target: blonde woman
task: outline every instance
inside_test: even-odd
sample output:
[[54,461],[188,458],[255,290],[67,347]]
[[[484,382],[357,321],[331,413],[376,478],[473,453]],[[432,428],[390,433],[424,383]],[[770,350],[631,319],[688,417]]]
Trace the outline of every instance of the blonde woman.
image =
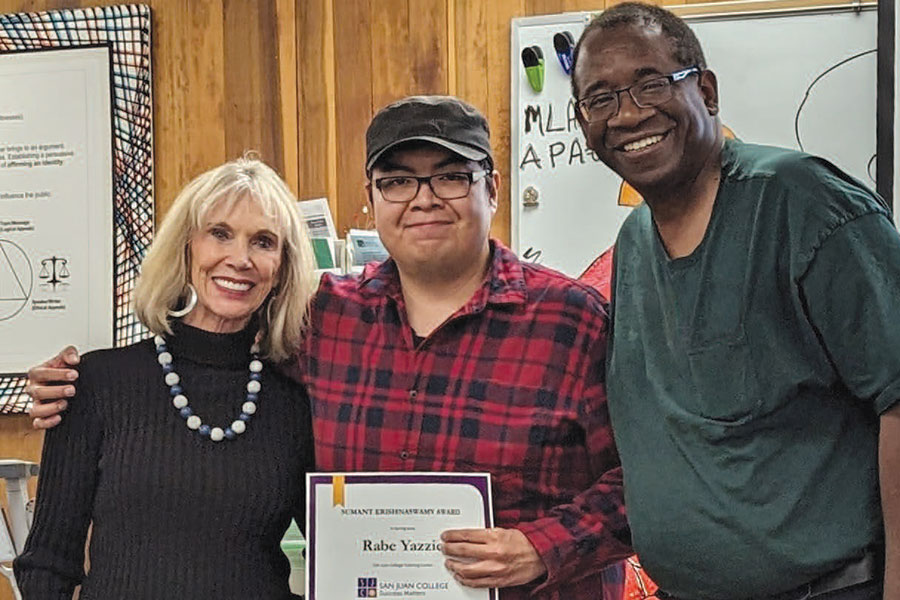
[[[304,473],[313,466],[310,414],[303,388],[283,377],[272,365],[287,358],[299,342],[313,286],[311,252],[289,189],[270,167],[248,158],[230,162],[197,177],[177,197],[146,256],[135,295],[136,314],[155,337],[127,347],[87,353],[80,364],[78,389],[64,423],[46,434],[34,524],[23,554],[14,563],[24,598],[71,598],[76,585],[82,584],[81,598],[162,598],[292,598],[288,587],[289,565],[278,544],[292,517],[302,515]],[[90,573],[83,575],[84,545],[91,522]]]

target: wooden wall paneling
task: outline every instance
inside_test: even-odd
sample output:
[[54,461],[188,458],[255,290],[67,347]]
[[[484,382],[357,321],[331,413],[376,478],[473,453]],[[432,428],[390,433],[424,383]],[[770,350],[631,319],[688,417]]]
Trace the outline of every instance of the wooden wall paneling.
[[604,0],[565,0],[565,8],[564,12],[575,11],[601,11],[604,7]]
[[335,107],[334,88],[334,58],[332,0],[296,0],[297,28],[297,81],[298,173],[298,195],[302,200],[328,196],[333,213],[337,215],[336,194],[334,182],[329,175],[329,162],[337,159],[335,148],[329,137],[329,131],[334,124],[332,115]]
[[[679,0],[643,0],[650,4],[661,5],[674,5],[683,4],[683,2]],[[630,0],[606,0],[606,4],[605,8],[608,8],[612,6]],[[704,0],[707,1],[717,1],[715,0]]]
[[[526,15],[524,0],[495,0],[488,5],[486,34],[491,41],[488,47],[488,59],[489,71],[487,116],[491,124],[496,165],[502,176],[503,182],[498,201],[498,209],[492,225],[492,235],[508,244],[510,239],[510,189],[509,185],[510,153],[509,143],[510,137],[510,44],[511,18]],[[468,43],[465,39],[460,43]]]
[[408,93],[423,94],[447,94],[449,89],[448,68],[449,53],[448,4],[454,0],[409,0],[409,59],[411,66],[411,84]]
[[362,227],[367,225],[367,216],[361,211],[367,204],[364,188],[365,130],[371,118],[373,106],[372,29],[369,0],[340,0],[333,3],[334,40],[335,48],[333,66],[335,74],[336,136],[337,210],[335,216],[337,231],[341,237],[352,227]]
[[[487,114],[488,108],[488,99],[492,73],[496,75],[496,68],[492,70],[489,60],[488,48],[491,44],[492,40],[489,34],[488,5],[484,2],[469,0],[449,0],[454,4],[453,41],[450,51],[454,56],[453,65],[454,69],[453,78],[450,82],[449,92],[467,101]],[[495,146],[500,140],[492,128],[492,142]]]
[[498,211],[492,223],[491,235],[500,239],[505,243],[509,243],[508,139],[499,128],[499,124],[492,113],[491,91],[498,83],[498,78],[503,77],[508,87],[509,72],[503,73],[500,66],[493,62],[496,53],[489,49],[499,45],[492,17],[497,18],[487,3],[474,0],[451,0],[454,18],[452,24],[454,42],[449,51],[454,57],[454,71],[450,86],[451,93],[465,100],[483,112],[488,119],[491,130],[491,141],[494,152],[495,166],[501,173],[501,183],[498,199]]
[[275,6],[275,18],[277,42],[278,111],[280,121],[278,128],[281,137],[282,163],[281,173],[290,188],[295,195],[299,194],[299,153],[298,102],[297,20],[295,0],[277,0]]
[[222,3],[206,0],[186,3],[170,0],[153,2],[153,71],[155,194],[158,222],[168,209],[180,189],[196,175],[224,161],[227,157],[226,146],[224,55],[224,19]]
[[20,12],[36,12],[50,9],[71,8],[76,8],[84,6],[100,6],[114,4],[118,3],[107,0],[101,0],[92,3],[84,0],[0,0],[0,14]]
[[327,138],[328,162],[327,166],[328,198],[334,214],[337,214],[337,182],[338,178],[337,171],[337,125],[336,102],[336,74],[334,69],[335,55],[334,1],[327,0],[326,4],[324,33],[325,37],[324,44],[327,51],[323,60],[325,64],[325,80],[327,97],[329,101],[327,105]]
[[448,41],[447,0],[371,0],[372,46],[372,69],[373,113],[389,102],[414,94],[448,94]]
[[525,0],[525,14],[530,15],[539,15],[552,14],[565,11],[562,7],[564,3],[563,0]]
[[447,19],[446,23],[447,37],[447,93],[451,95],[457,95],[457,80],[458,76],[457,61],[457,49],[458,45],[457,40],[457,0],[446,0],[446,15]]
[[[409,0],[371,0],[370,5],[371,41],[370,55],[372,99],[371,114],[388,103],[411,94],[413,78],[413,59],[410,46],[411,30]],[[364,127],[359,133],[364,133]]]
[[604,0],[526,0],[526,9],[527,15],[543,15],[585,10],[601,10],[604,6]]
[[275,0],[259,0],[253,3],[242,0],[224,0],[224,95],[226,156],[229,160],[240,156],[249,150],[258,151],[261,159],[280,172],[284,173],[284,156],[282,138],[281,100],[278,33]]

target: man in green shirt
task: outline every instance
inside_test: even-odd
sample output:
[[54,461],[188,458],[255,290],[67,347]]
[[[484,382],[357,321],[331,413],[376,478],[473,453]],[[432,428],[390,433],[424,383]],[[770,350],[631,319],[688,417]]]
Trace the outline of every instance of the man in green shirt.
[[900,600],[900,325],[900,241],[883,200],[827,161],[793,151],[722,140],[716,76],[707,69],[700,45],[685,23],[663,8],[628,2],[604,12],[587,27],[577,46],[572,86],[587,144],[646,199],[625,222],[617,241],[613,279],[613,323],[607,377],[610,412],[624,470],[626,499],[635,550],[665,596],[688,599],[800,598],[874,598],[883,597]]

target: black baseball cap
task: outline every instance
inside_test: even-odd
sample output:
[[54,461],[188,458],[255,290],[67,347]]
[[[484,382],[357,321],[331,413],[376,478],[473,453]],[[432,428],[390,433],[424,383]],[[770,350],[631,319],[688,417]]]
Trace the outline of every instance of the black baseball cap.
[[386,152],[400,144],[411,141],[425,141],[439,145],[469,160],[480,161],[487,158],[493,163],[489,127],[486,119],[477,109],[457,98],[450,96],[429,95],[408,97],[385,106],[373,118],[366,132],[366,172],[370,170],[375,162]]

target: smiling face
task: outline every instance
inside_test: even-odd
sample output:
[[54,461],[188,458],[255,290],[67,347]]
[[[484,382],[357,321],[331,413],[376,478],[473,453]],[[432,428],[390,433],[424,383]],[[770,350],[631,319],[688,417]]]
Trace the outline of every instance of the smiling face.
[[441,173],[475,172],[484,169],[476,162],[467,160],[438,146],[430,144],[409,149],[399,149],[377,163],[372,172],[372,183],[368,186],[373,205],[376,228],[382,241],[402,272],[451,278],[475,266],[482,268],[489,254],[488,238],[491,220],[496,209],[496,194],[499,178],[496,173],[486,175],[483,179],[473,182],[466,197],[446,200],[435,197],[427,183],[422,183],[415,198],[406,203],[387,202],[373,183],[380,178],[407,175],[423,177]]
[[[692,182],[720,146],[720,134],[715,116],[718,111],[718,96],[715,76],[708,70],[673,84],[672,98],[664,103],[650,108],[638,108],[628,93],[619,93],[619,111],[605,121],[585,122],[579,117],[588,145],[602,161],[646,197],[657,197]],[[674,59],[671,41],[659,29],[626,25],[597,31],[584,40],[574,75],[581,98],[604,91],[622,89],[642,81],[669,74],[689,66],[680,64]]]
[[198,292],[198,305],[184,319],[185,323],[207,331],[224,332],[238,331],[245,327],[254,311],[258,309],[276,284],[282,256],[282,241],[277,233],[278,228],[273,219],[267,217],[256,202],[245,198],[232,202],[220,202],[212,207],[205,216],[199,229],[193,233],[189,241],[190,261],[190,280]]

